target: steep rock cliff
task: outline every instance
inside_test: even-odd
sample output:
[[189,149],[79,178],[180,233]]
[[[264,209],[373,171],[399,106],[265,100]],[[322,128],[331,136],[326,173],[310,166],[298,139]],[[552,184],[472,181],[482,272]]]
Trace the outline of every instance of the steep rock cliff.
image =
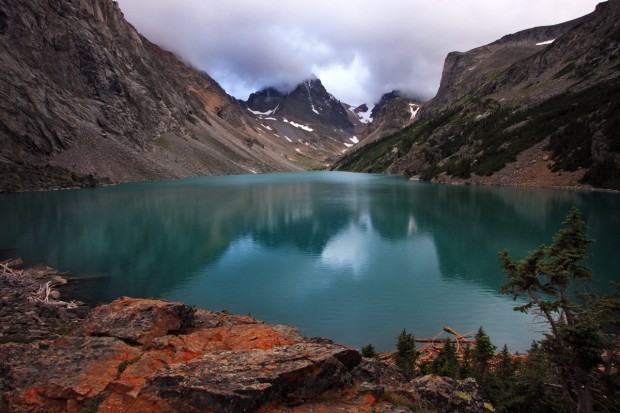
[[61,186],[91,185],[109,182],[257,171],[288,170],[297,168],[269,138],[257,134],[243,108],[206,74],[189,67],[139,34],[124,18],[117,4],[111,0],[78,0],[20,1],[0,0],[0,146],[0,190],[38,189]]

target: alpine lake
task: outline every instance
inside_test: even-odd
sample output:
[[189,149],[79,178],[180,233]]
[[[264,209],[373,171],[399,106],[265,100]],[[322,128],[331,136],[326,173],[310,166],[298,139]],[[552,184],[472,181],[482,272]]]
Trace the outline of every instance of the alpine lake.
[[434,337],[446,325],[464,334],[483,327],[498,348],[506,343],[511,351],[525,351],[543,328],[535,317],[512,310],[519,303],[497,291],[507,280],[500,268],[497,252],[507,248],[518,259],[541,244],[548,244],[573,204],[581,210],[591,238],[595,239],[587,265],[594,271],[594,291],[607,292],[609,281],[620,281],[620,194],[593,191],[503,187],[438,185],[391,176],[332,172],[307,172],[196,178],[174,181],[133,183],[101,188],[1,195],[0,200],[0,259],[20,257],[28,264],[44,264],[81,278],[78,298],[91,304],[109,302],[120,296],[154,297],[183,302],[210,310],[226,309],[234,313],[248,314],[270,323],[296,325],[305,336],[321,336],[358,348],[371,342],[380,352],[394,349],[397,335],[404,329],[418,337]]

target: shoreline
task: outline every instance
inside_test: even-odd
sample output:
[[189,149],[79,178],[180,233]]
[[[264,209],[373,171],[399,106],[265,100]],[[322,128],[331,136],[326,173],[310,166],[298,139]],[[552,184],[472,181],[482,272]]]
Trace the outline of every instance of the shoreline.
[[[473,182],[453,178],[441,180],[434,179],[429,181],[422,180],[415,176],[411,176],[396,174],[388,174],[384,173],[380,175],[391,176],[400,176],[414,182],[424,182],[441,185],[473,186],[482,187],[532,188],[533,189],[552,189],[578,191],[599,192],[605,193],[620,194],[620,190],[604,188],[598,188],[586,185],[550,185],[544,186],[536,185],[503,183],[483,180]],[[13,194],[45,192],[64,191],[112,187],[130,183],[147,183],[170,182],[180,181],[185,179],[232,176],[239,175],[256,175],[256,174],[249,173],[247,174],[206,175],[191,176],[180,178],[144,180],[130,180],[119,182],[97,184],[90,186],[53,187],[30,190],[18,190],[0,191],[0,196]],[[347,172],[365,174],[367,172],[336,171],[329,169],[324,169],[323,172]],[[284,173],[315,172],[310,170],[305,171],[280,171]],[[258,174],[259,175],[277,173],[281,172],[267,172]]]
[[[61,274],[48,267],[22,268],[21,260],[3,261],[0,270],[0,292],[3,329],[0,339],[0,412],[22,411],[71,412],[187,412],[210,411],[308,412],[321,411],[403,413],[422,407],[428,411],[485,412],[493,409],[474,379],[459,380],[429,375],[408,381],[399,369],[383,361],[362,358],[357,349],[333,343],[330,339],[303,337],[296,327],[266,324],[249,316],[235,315],[225,311],[212,312],[165,300],[121,297],[111,303],[91,308],[80,302],[64,302],[60,291],[68,284]],[[9,331],[7,321],[22,329]]]

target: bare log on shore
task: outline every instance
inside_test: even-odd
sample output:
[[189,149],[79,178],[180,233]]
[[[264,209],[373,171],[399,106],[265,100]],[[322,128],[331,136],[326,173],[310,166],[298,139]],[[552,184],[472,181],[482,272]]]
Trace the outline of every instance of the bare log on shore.
[[[443,327],[443,331],[431,338],[418,338],[413,340],[417,343],[423,343],[425,344],[418,349],[417,365],[425,362],[429,362],[436,358],[446,342],[449,341],[455,344],[455,349],[458,357],[462,359],[466,348],[470,347],[475,344],[475,340],[471,339],[473,332],[470,332],[466,334],[461,334],[452,328],[447,326]],[[379,354],[379,359],[393,363],[397,350]],[[447,333],[455,337],[441,337],[443,333]]]

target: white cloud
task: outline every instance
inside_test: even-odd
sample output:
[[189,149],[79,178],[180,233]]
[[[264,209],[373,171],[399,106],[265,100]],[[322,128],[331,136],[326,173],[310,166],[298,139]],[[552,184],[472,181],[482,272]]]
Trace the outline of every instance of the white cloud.
[[457,2],[448,0],[420,1],[384,0],[380,2],[368,0],[316,0],[312,2],[293,2],[286,0],[207,2],[200,0],[117,0],[127,18],[145,36],[165,48],[173,51],[212,76],[230,93],[243,100],[252,92],[266,86],[294,85],[314,72],[322,80],[327,89],[339,99],[350,104],[373,103],[385,92],[398,89],[426,98],[432,97],[437,90],[445,55],[452,50],[464,51],[493,41],[509,33],[536,26],[560,23],[593,11],[599,0],[528,0],[520,2],[505,0],[465,0]]

